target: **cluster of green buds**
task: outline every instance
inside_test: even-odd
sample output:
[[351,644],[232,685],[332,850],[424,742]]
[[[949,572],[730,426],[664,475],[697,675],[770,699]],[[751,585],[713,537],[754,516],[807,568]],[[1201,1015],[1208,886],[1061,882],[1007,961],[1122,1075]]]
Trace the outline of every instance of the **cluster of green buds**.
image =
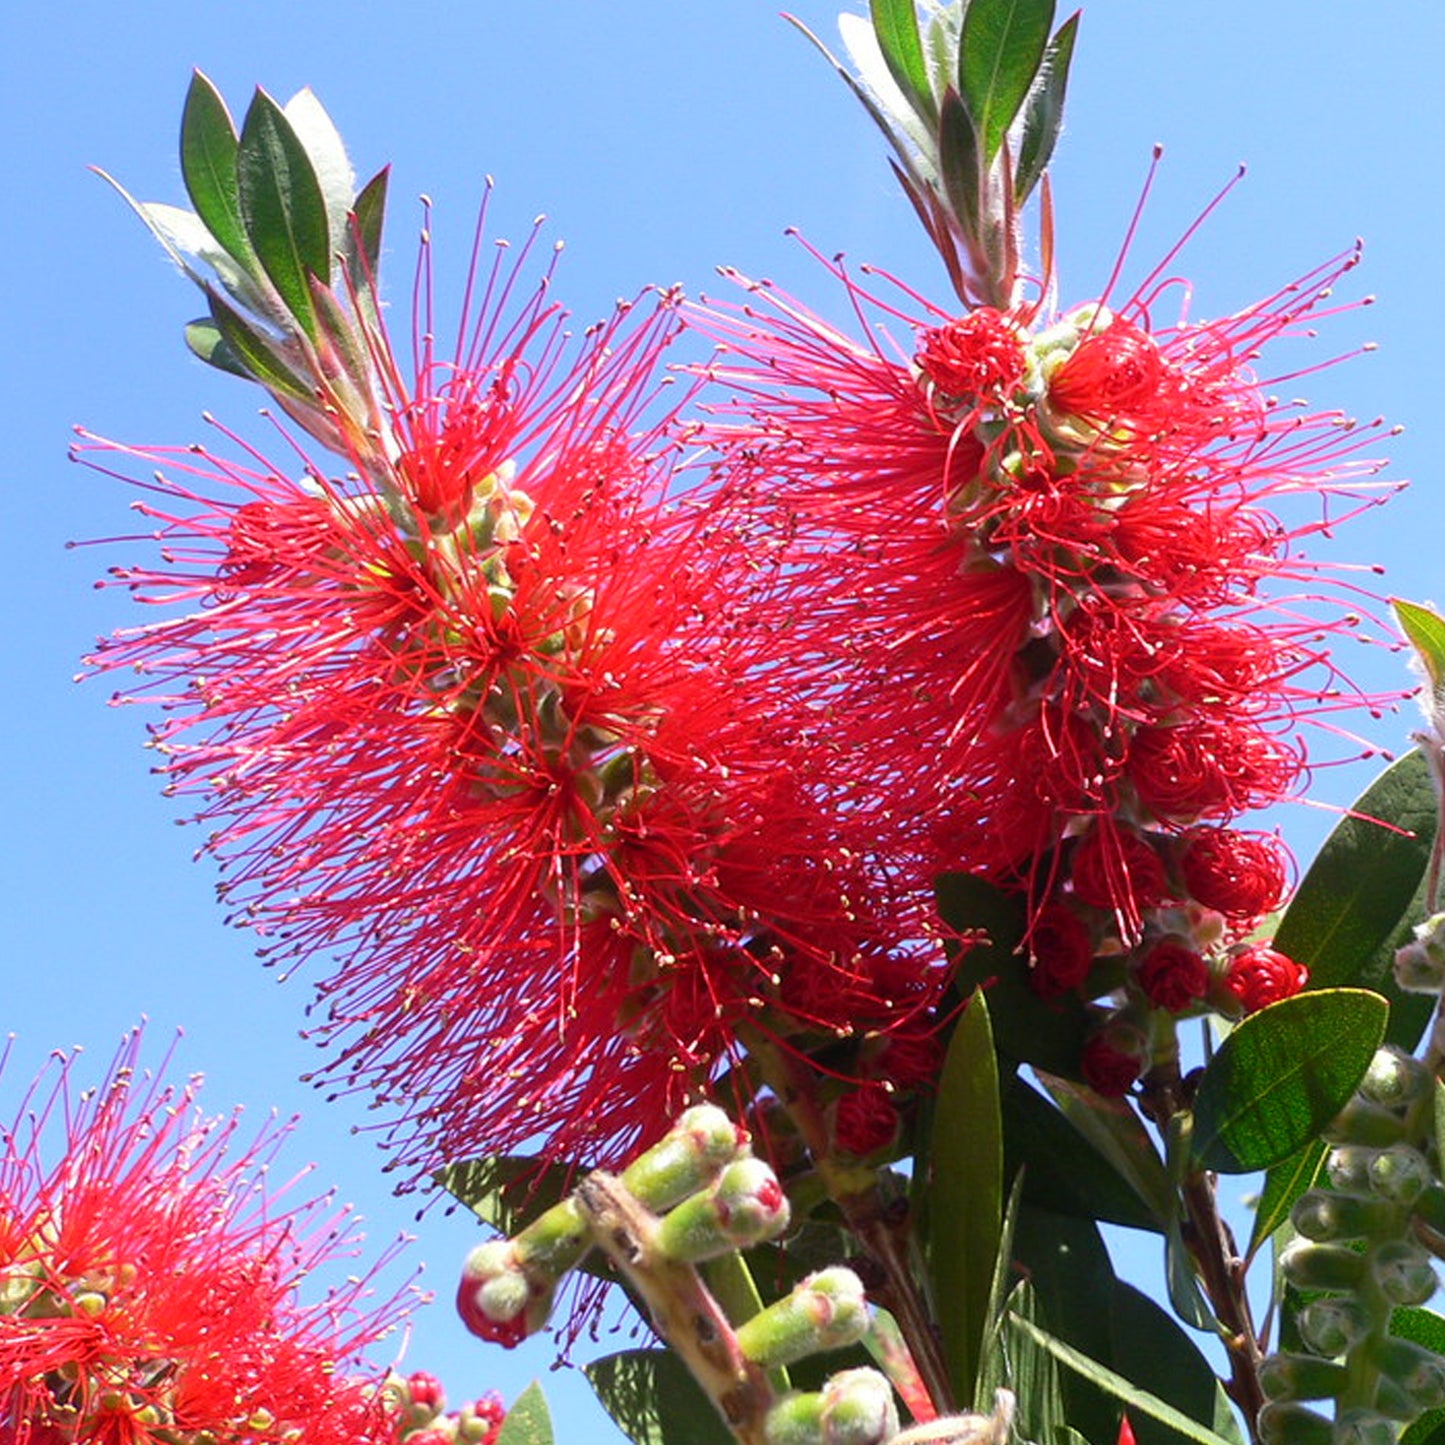
[[[1269,1400],[1259,1416],[1259,1437],[1268,1445],[1381,1445],[1395,1440],[1403,1424],[1445,1404],[1445,1359],[1419,1344],[1390,1333],[1396,1309],[1422,1305],[1438,1287],[1430,1254],[1445,1244],[1445,1191],[1427,1154],[1432,1147],[1436,1082],[1426,1065],[1390,1046],[1378,1051],[1356,1095],[1327,1132],[1326,1185],[1310,1189],[1296,1203],[1291,1219],[1298,1236],[1282,1251],[1279,1262],[1284,1279],[1305,1298],[1295,1321],[1302,1350],[1270,1356],[1261,1367],[1261,1383]],[[1302,1402],[1334,1400],[1334,1419]]]
[[829,1378],[818,1392],[785,1388],[787,1367],[814,1355],[854,1345],[868,1334],[873,1319],[861,1281],[846,1267],[825,1268],[802,1279],[785,1297],[741,1320],[732,1320],[711,1293],[697,1267],[779,1237],[790,1224],[789,1202],[772,1168],[751,1153],[750,1136],[713,1105],[688,1109],[666,1136],[618,1176],[597,1170],[580,1181],[577,1189],[512,1238],[482,1244],[467,1258],[458,1295],[458,1309],[470,1329],[488,1340],[512,1344],[545,1325],[559,1284],[594,1249],[600,1250],[646,1308],[659,1335],[678,1353],[743,1445],[886,1445],[901,1428],[891,1384],[884,1374],[870,1368],[845,1369]]

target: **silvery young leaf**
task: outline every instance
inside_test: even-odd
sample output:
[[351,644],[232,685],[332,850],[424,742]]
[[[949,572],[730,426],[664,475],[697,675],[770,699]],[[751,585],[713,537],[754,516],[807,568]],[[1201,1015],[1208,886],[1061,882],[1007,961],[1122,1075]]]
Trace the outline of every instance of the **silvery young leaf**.
[[[348,217],[354,206],[355,174],[339,132],[312,90],[308,87],[301,90],[285,104],[283,113],[308,156],[320,187],[328,221],[329,249],[333,256],[343,251],[349,225]],[[323,281],[329,278],[324,274],[318,273]]]
[[1061,129],[1069,70],[1080,16],[1077,11],[1057,31],[1046,50],[1036,79],[1024,103],[1019,123],[1019,139],[1014,176],[1014,194],[1016,202],[1022,205],[1041,178],[1051,158]]
[[991,164],[1034,81],[1048,43],[1054,15],[1054,0],[970,0],[964,15],[959,54],[959,89],[975,124],[985,169]]
[[870,13],[879,48],[897,85],[922,120],[931,125],[937,115],[919,28],[915,0],[870,0]]
[[211,317],[195,319],[186,325],[184,335],[187,346],[199,359],[218,369],[249,380],[254,380],[251,372],[235,354],[225,340],[218,326]]
[[859,79],[875,99],[889,124],[890,133],[906,136],[913,146],[926,155],[931,152],[930,128],[916,114],[912,100],[898,85],[872,26],[863,16],[844,12],[839,17],[839,30],[849,57],[857,68]]
[[307,153],[283,112],[265,92],[258,90],[243,123],[237,160],[237,178],[243,224],[261,265],[281,296],[296,324],[310,337],[316,336],[308,274],[328,281],[332,268],[327,212],[320,185]]
[[1384,1035],[1390,1008],[1381,996],[1360,988],[1306,991],[1244,1018],[1229,1034],[1205,1068],[1195,1100],[1192,1150],[1196,1166],[1224,1173],[1248,1172],[1278,1165],[1319,1135],[1354,1093]]
[[549,1409],[539,1382],[533,1381],[509,1410],[497,1438],[496,1445],[554,1445],[554,1433]]
[[196,212],[212,236],[244,268],[254,263],[254,255],[242,221],[237,178],[238,137],[223,98],[205,75],[198,70],[193,73],[183,112],[180,140],[180,159],[183,181]]

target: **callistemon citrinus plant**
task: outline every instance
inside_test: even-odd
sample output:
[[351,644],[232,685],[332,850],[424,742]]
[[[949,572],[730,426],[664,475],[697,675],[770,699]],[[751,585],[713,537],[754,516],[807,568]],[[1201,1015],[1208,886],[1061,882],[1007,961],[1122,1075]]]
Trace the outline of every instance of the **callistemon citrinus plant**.
[[[729,302],[651,291],[574,333],[540,239],[488,253],[484,203],[459,319],[436,317],[430,241],[423,239],[408,328],[387,307],[380,273],[387,172],[359,188],[334,127],[308,91],[282,106],[258,91],[239,129],[204,76],[189,91],[180,154],[192,210],[135,205],[208,302],[186,339],[205,361],[263,385],[285,416],[265,449],[218,425],[213,447],[131,447],[83,435],[81,459],[135,482],[154,547],[111,572],[152,614],[101,643],[93,667],[137,672],[120,697],[164,709],[153,736],[171,789],[199,799],[230,905],[285,968],[329,955],[314,1032],[333,1051],[319,1078],[374,1095],[408,1186],[437,1182],[502,1232],[468,1256],[456,1302],[473,1333],[508,1346],[552,1322],[576,1347],[599,1279],[619,1280],[672,1354],[628,1350],[589,1367],[601,1400],[635,1440],[664,1445],[726,1432],[749,1445],[867,1445],[892,1439],[1164,1440],[1375,1441],[1445,1402],[1445,1322],[1424,1311],[1445,1229],[1428,1059],[1410,1059],[1438,984],[1433,730],[1358,803],[1303,878],[1260,810],[1301,795],[1319,751],[1383,703],[1348,683],[1335,644],[1393,638],[1378,600],[1308,553],[1319,534],[1388,496],[1371,427],[1275,395],[1299,364],[1271,361],[1342,306],[1331,294],[1359,259],[1352,249],[1261,301],[1202,318],[1171,253],[1135,282],[1129,252],[1089,295],[1057,300],[1051,165],[1078,25],[1041,0],[881,1],[843,20],[845,78],[883,130],[954,296],[824,261],[853,331],[763,282]],[[1171,1314],[1114,1277],[1100,1221],[1159,1234],[1173,1313],[1224,1342],[1224,1384]],[[1279,1355],[1246,1292],[1247,1264],[1295,1211],[1299,1232],[1278,1292]],[[1267,1171],[1243,1251],[1218,1210],[1218,1173]],[[1397,609],[1438,696],[1445,625],[1428,607]],[[501,1445],[548,1438],[536,1398],[510,1415]],[[432,1386],[415,1376],[383,1397],[421,1420]],[[1198,1070],[1179,1033],[1192,1016],[1214,1027]],[[477,1412],[427,1429],[480,1439]]]

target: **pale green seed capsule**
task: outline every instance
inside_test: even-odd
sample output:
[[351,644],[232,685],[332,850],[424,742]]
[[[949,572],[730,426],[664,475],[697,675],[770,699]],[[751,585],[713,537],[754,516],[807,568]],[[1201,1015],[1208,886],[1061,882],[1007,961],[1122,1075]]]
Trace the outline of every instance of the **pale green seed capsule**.
[[1357,1093],[1322,1134],[1325,1139],[1333,1144],[1371,1146],[1379,1148],[1409,1141],[1409,1127],[1399,1112],[1368,1100]]
[[1342,1145],[1329,1151],[1326,1161],[1326,1173],[1332,1187],[1336,1192],[1362,1194],[1371,1192],[1371,1166],[1380,1151],[1370,1147],[1355,1145]]

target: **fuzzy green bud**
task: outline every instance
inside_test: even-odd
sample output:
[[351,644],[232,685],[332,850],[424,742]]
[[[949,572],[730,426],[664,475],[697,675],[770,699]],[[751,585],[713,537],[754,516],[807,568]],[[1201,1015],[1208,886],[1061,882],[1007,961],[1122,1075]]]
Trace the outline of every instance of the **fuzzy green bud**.
[[1430,995],[1439,994],[1445,986],[1445,962],[1419,941],[1414,941],[1397,950],[1393,962],[1393,975],[1398,986],[1403,992]]
[[568,1271],[576,1266],[586,1254],[592,1243],[591,1235],[574,1200],[570,1196],[548,1210],[513,1239],[516,1263],[530,1278],[555,1284]]
[[1372,1268],[1377,1285],[1392,1304],[1403,1306],[1422,1305],[1431,1297],[1437,1286],[1437,1278],[1428,1256],[1419,1246],[1407,1241],[1397,1241],[1382,1246],[1375,1253]]
[[1331,1358],[1345,1353],[1369,1332],[1370,1321],[1364,1309],[1357,1301],[1344,1297],[1333,1297],[1313,1300],[1300,1311],[1296,1326],[1304,1343],[1319,1355]]
[[816,1353],[844,1347],[861,1339],[869,1327],[869,1312],[865,1291],[856,1274],[843,1267],[832,1267],[808,1276],[786,1297],[746,1321],[737,1331],[737,1343],[744,1356],[767,1369],[783,1367]]
[[1434,1172],[1424,1155],[1417,1149],[1407,1145],[1398,1145],[1378,1153],[1370,1165],[1369,1173],[1372,1186],[1381,1197],[1402,1205],[1412,1205],[1435,1181]]
[[1321,1244],[1295,1239],[1281,1253],[1279,1263],[1284,1276],[1299,1289],[1352,1292],[1364,1279],[1368,1263],[1364,1255],[1346,1246],[1334,1244]]
[[660,1214],[709,1185],[729,1163],[747,1154],[749,1135],[735,1124],[723,1110],[711,1105],[701,1105],[684,1111],[667,1135],[626,1169],[621,1178],[622,1186],[650,1210]]
[[1398,1431],[1395,1425],[1376,1411],[1362,1408],[1358,1408],[1341,1413],[1336,1421],[1335,1432],[1335,1445],[1396,1445]]
[[763,1430],[770,1445],[883,1445],[899,1432],[899,1421],[890,1384],[881,1373],[868,1367],[839,1372],[827,1380],[820,1392],[794,1393],[783,1398],[768,1413]]
[[1348,1371],[1344,1365],[1308,1355],[1276,1354],[1265,1359],[1260,1366],[1259,1376],[1261,1387],[1271,1400],[1316,1400],[1337,1398],[1344,1390],[1348,1380]]
[[1311,1189],[1299,1198],[1292,1211],[1291,1220],[1299,1234],[1312,1241],[1323,1241],[1391,1237],[1398,1233],[1398,1209],[1387,1200]]
[[1392,1045],[1377,1050],[1360,1086],[1360,1093],[1367,1101],[1391,1108],[1407,1108],[1430,1095],[1434,1086],[1433,1073],[1420,1061]]
[[1416,1413],[1445,1406],[1445,1360],[1423,1346],[1400,1338],[1387,1338],[1378,1342],[1372,1353],[1373,1361],[1379,1370],[1399,1387],[1414,1403]]
[[773,1171],[763,1161],[750,1157],[734,1161],[723,1171],[710,1191],[687,1198],[660,1221],[656,1241],[663,1253],[680,1262],[697,1262],[721,1256],[776,1237],[786,1229],[789,1221],[789,1203]]
[[1357,1145],[1341,1145],[1329,1151],[1325,1167],[1331,1187],[1338,1192],[1364,1194],[1371,1192],[1371,1166],[1379,1153],[1378,1149]]
[[1410,1129],[1400,1112],[1368,1100],[1357,1092],[1323,1132],[1323,1136],[1329,1143],[1382,1148],[1409,1141]]
[[1436,1180],[1426,1189],[1414,1203],[1414,1214],[1438,1234],[1445,1235],[1445,1186]]
[[1292,1401],[1273,1401],[1264,1406],[1258,1415],[1257,1430],[1262,1445],[1333,1445],[1334,1425],[1329,1419],[1306,1406]]

